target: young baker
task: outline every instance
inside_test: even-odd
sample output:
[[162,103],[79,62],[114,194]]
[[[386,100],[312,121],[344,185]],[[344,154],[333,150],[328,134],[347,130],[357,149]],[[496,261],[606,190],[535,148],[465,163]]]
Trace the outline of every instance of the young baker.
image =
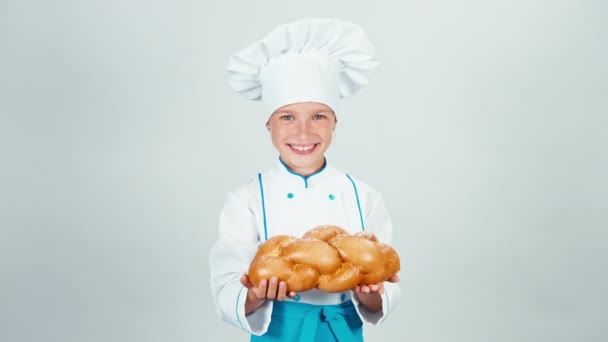
[[228,194],[220,216],[219,238],[210,251],[211,288],[216,308],[222,319],[250,333],[252,341],[363,341],[362,323],[375,325],[381,323],[397,305],[400,294],[397,275],[385,283],[361,285],[342,293],[327,293],[315,289],[298,293],[288,292],[287,285],[274,277],[253,285],[246,273],[259,246],[274,235],[290,235],[298,238],[314,226],[330,224],[339,226],[354,234],[359,231],[370,231],[383,243],[390,243],[392,228],[390,217],[379,193],[362,181],[331,166],[323,156],[331,144],[336,125],[340,99],[351,96],[367,83],[378,62],[374,48],[360,26],[334,19],[306,18],[277,28],[261,40],[231,56],[227,64],[228,82],[232,89],[252,100],[261,100],[273,144],[280,155],[275,166],[257,175],[247,184]]

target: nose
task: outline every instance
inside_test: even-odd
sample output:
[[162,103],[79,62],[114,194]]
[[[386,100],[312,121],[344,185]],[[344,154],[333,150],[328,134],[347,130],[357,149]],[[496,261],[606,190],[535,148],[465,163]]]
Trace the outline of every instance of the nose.
[[300,121],[299,121],[296,127],[296,134],[303,136],[305,136],[311,133],[312,129],[312,125],[310,121],[308,120],[302,120]]

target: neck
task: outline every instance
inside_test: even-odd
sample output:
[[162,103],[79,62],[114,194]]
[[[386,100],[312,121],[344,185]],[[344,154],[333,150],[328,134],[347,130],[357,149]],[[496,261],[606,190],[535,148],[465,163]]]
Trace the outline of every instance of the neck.
[[317,165],[306,167],[301,168],[294,165],[290,165],[286,163],[279,157],[279,159],[284,166],[291,172],[295,174],[299,175],[303,177],[307,177],[311,175],[319,172],[324,169],[326,165],[326,161],[325,158]]

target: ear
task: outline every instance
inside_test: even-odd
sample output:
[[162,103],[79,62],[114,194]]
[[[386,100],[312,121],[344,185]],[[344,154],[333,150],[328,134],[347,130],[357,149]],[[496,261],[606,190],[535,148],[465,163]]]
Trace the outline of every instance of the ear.
[[265,125],[268,131],[270,131],[270,122],[268,121]]

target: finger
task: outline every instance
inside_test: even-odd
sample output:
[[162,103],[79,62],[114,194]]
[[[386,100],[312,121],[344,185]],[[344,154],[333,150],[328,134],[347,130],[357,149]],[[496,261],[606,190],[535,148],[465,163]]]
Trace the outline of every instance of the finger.
[[366,285],[362,285],[361,288],[361,292],[366,293],[370,293],[370,288]]
[[274,300],[276,298],[277,294],[278,284],[278,280],[276,277],[272,277],[269,282],[268,285],[268,287],[266,293],[266,298],[272,300]]
[[268,281],[265,279],[263,279],[259,282],[258,287],[253,288],[256,295],[258,299],[266,299],[267,288],[268,286]]
[[280,301],[286,300],[285,299],[287,295],[287,285],[284,281],[280,281],[279,284],[277,296],[277,300]]
[[379,288],[380,287],[376,284],[371,284],[373,285],[369,285],[369,288],[371,292],[377,292]]
[[290,299],[291,298],[293,298],[298,294],[294,291],[290,291],[288,295]]
[[394,275],[390,277],[387,281],[391,282],[392,283],[396,283],[400,281],[400,279],[398,275]]

